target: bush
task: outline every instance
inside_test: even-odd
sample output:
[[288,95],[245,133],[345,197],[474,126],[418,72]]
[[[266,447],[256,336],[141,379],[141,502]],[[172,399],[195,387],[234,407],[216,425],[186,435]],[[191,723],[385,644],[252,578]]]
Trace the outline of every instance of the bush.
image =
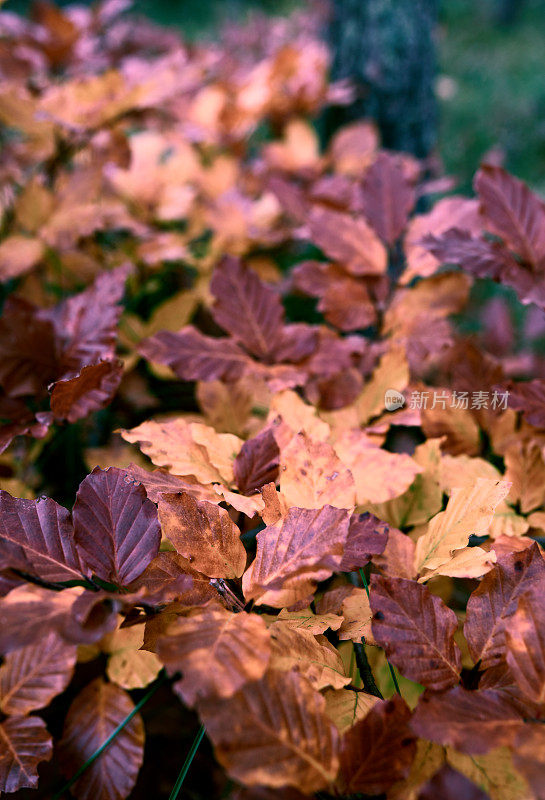
[[[92,10],[39,5],[32,23],[3,12],[0,103],[3,149],[0,354],[2,482],[0,501],[0,711],[0,790],[7,793],[39,785],[43,797],[122,798],[143,792],[144,714],[162,696],[162,714],[151,719],[147,741],[161,740],[180,769],[185,755],[169,711],[172,691],[203,723],[170,797],[176,797],[205,730],[215,754],[195,795],[244,799],[340,796],[538,798],[544,794],[545,650],[543,531],[545,524],[545,385],[540,347],[544,333],[545,205],[525,185],[498,167],[483,164],[475,179],[476,200],[450,194],[431,206],[431,198],[453,187],[409,156],[381,150],[374,125],[366,120],[341,129],[323,149],[311,121],[329,104],[350,102],[350,87],[327,83],[328,55],[318,37],[320,19],[306,14],[226,29],[219,44],[185,46],[176,35],[122,14],[124,4],[111,0]],[[146,796],[169,795],[153,761]]]

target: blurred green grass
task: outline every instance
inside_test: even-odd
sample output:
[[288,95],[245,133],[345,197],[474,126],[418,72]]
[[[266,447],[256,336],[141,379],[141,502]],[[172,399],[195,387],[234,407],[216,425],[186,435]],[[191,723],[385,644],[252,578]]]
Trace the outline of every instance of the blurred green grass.
[[541,0],[525,0],[519,18],[512,26],[502,27],[493,20],[493,0],[443,0],[438,44],[440,65],[439,90],[451,95],[440,100],[440,151],[447,172],[460,176],[462,189],[469,189],[472,176],[484,154],[493,147],[500,146],[505,153],[505,167],[545,195],[545,3]]

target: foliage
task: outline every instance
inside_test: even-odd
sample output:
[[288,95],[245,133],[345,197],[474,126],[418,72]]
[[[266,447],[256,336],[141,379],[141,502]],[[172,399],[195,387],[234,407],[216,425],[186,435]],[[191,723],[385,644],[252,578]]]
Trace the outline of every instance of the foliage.
[[[545,373],[534,346],[544,334],[545,204],[524,185],[497,166],[483,165],[475,179],[476,200],[450,195],[431,205],[431,196],[451,186],[410,157],[382,150],[369,120],[341,129],[323,150],[309,120],[330,103],[350,102],[350,87],[327,83],[328,55],[318,37],[319,19],[305,15],[228,30],[218,46],[184,45],[177,36],[121,14],[124,4],[111,0],[89,11],[37,4],[33,22],[2,13],[0,117],[3,123],[0,358],[2,470],[0,501],[0,791],[9,793],[35,786],[49,761],[67,778],[74,798],[133,797],[144,755],[145,727],[139,710],[163,684],[199,716],[214,750],[215,795],[241,799],[337,796],[541,798],[545,793],[545,619],[542,606],[545,566],[540,543],[545,531]],[[508,288],[484,308],[482,329],[467,335],[467,316],[483,285],[493,280]],[[90,471],[70,498],[77,472],[57,455],[74,429]],[[62,714],[63,731],[49,721],[47,706]],[[175,789],[177,793],[202,734],[202,727]],[[42,780],[38,791],[49,798],[57,789]],[[50,484],[54,497],[37,497]]]

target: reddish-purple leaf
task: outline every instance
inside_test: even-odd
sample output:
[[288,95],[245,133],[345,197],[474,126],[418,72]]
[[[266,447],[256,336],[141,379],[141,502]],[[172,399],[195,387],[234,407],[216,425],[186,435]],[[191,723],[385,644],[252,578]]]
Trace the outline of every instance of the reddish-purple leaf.
[[501,692],[493,689],[470,691],[457,686],[442,694],[425,694],[421,696],[411,723],[413,730],[421,737],[446,746],[450,745],[463,752],[475,754],[483,754],[495,747],[509,744],[514,736],[523,724],[523,719],[514,702]]
[[239,490],[242,494],[249,495],[254,493],[264,485],[271,482],[275,482],[278,476],[280,457],[280,450],[271,427],[262,430],[258,435],[244,443],[236,457],[233,464],[235,480]]
[[7,719],[0,725],[0,792],[11,793],[25,787],[36,788],[38,784],[37,766],[40,762],[50,760],[53,752],[53,742],[42,719],[34,716],[26,717],[15,716]]
[[530,190],[526,184],[510,175],[500,167],[483,165],[476,176],[474,184],[479,197],[481,212],[484,216],[486,227],[504,239],[509,246],[513,250],[538,271],[545,267],[545,204]]
[[409,726],[411,711],[403,700],[397,695],[390,700],[380,701],[376,703],[365,717],[357,722],[345,734],[341,743],[340,760],[341,764],[339,776],[336,784],[343,795],[362,793],[366,795],[377,795],[386,792],[394,784],[407,776],[416,753],[416,739]]
[[[84,688],[73,702],[68,711],[62,739],[59,746],[59,759],[63,773],[69,778],[85,763],[134,709],[134,705],[128,693],[114,684],[105,683],[100,677]],[[143,760],[144,728],[141,717],[138,713],[120,731],[101,755],[83,773],[74,785],[73,791],[79,800],[121,800],[129,795],[135,783]]]
[[0,491],[0,557],[5,564],[49,581],[65,581],[82,579],[82,569],[74,541],[70,513],[51,499],[45,498],[34,500],[14,498],[5,491]]
[[393,245],[404,230],[415,201],[415,194],[413,186],[409,183],[398,158],[385,152],[380,152],[365,173],[362,183],[359,198],[366,218],[376,232],[387,245]]
[[280,589],[285,582],[294,580],[307,582],[325,579],[340,568],[343,548],[348,532],[349,516],[347,511],[326,505],[319,509],[304,509],[292,507],[279,527],[272,524],[257,534],[257,551],[256,558],[244,575],[243,580],[244,593],[247,599],[258,598],[269,590]]
[[439,691],[459,682],[461,668],[461,654],[453,639],[457,626],[456,614],[444,604],[440,598],[432,595],[425,586],[414,581],[386,576],[373,575],[371,585],[371,608],[374,613],[372,627],[374,639],[385,649],[387,656],[403,675],[429,688]]
[[71,423],[85,417],[90,413],[103,408],[111,402],[120,384],[123,373],[123,362],[119,360],[113,361],[101,361],[96,364],[85,366],[76,375],[62,379],[53,384],[51,395],[51,410],[57,419],[64,419]]
[[52,699],[66,688],[72,676],[77,654],[76,646],[67,643],[54,631],[42,637],[38,642],[11,652],[6,658],[0,670],[0,709],[3,713],[11,715],[24,715],[34,710],[47,706]]
[[244,268],[238,259],[226,257],[215,270],[209,288],[216,300],[211,312],[218,325],[228,332],[241,344],[256,357],[265,359],[271,355],[278,343],[284,319],[284,311],[279,295],[272,289],[266,286],[253,270]]
[[508,392],[508,403],[510,407],[517,411],[521,411],[527,422],[539,428],[545,428],[545,381],[537,379],[524,382],[516,382],[510,381],[500,388],[502,392]]
[[147,498],[144,487],[130,482],[125,471],[113,467],[104,471],[97,467],[80,485],[73,511],[75,540],[80,557],[88,572],[106,581],[126,585],[137,578],[158,553],[161,535],[156,506]]
[[497,565],[486,574],[468,600],[466,621],[464,627],[464,632],[471,656],[475,662],[480,662],[481,669],[489,669],[505,662],[505,627],[510,617],[514,614],[520,595],[533,585],[545,579],[545,563],[538,545],[534,544],[522,552],[510,553],[498,559]]
[[186,326],[178,332],[163,331],[143,341],[139,347],[139,352],[148,360],[167,365],[183,380],[200,380],[207,381],[219,379],[229,381],[237,380],[251,365],[251,361],[247,354],[233,341],[228,337],[216,338],[204,335],[192,326]]
[[121,300],[129,270],[125,265],[112,271],[101,273],[90,287],[84,291],[67,299],[50,313],[49,317],[54,324],[62,349],[62,364],[61,375],[67,372],[78,372],[83,366],[94,364],[100,360],[112,360],[115,356],[115,347],[117,335],[117,325],[122,312]]
[[347,539],[345,545],[340,571],[345,572],[356,570],[366,565],[372,557],[382,554],[388,541],[389,525],[368,511],[362,514],[351,516]]

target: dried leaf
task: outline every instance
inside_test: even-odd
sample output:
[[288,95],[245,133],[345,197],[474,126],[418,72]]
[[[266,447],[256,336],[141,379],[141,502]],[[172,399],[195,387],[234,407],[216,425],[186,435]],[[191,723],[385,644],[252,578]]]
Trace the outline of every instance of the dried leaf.
[[242,576],[246,565],[246,552],[240,538],[240,531],[230,518],[226,510],[209,502],[196,500],[193,496],[185,492],[174,494],[162,494],[159,504],[159,517],[164,534],[172,543],[179,554],[188,559],[193,568],[214,578],[233,578]]
[[3,713],[11,715],[24,715],[32,711],[47,706],[52,699],[66,688],[71,679],[76,658],[76,646],[65,643],[56,633],[52,632],[42,638],[38,644],[32,644],[9,653],[0,669],[0,708]]
[[96,468],[80,485],[73,510],[74,526],[74,536],[79,553],[89,574],[93,574],[105,581],[127,585],[139,576],[158,553],[160,542],[160,529],[155,506],[146,496],[143,486],[131,484],[124,471],[113,467],[105,471]]
[[[117,686],[96,679],[80,692],[69,708],[59,749],[59,759],[63,773],[69,778],[99,748],[133,709],[134,705],[129,695]],[[138,713],[123,728],[104,752],[85,771],[74,785],[74,791],[81,800],[114,800],[128,796],[135,784],[143,759],[144,729],[141,717]]]
[[306,679],[294,672],[268,671],[261,681],[247,685],[231,698],[211,701],[199,705],[199,713],[214,745],[216,757],[234,779],[251,786],[258,785],[275,787],[294,786],[308,795],[326,787],[335,779],[339,764],[337,755],[338,735],[334,726],[326,716],[324,699]]
[[459,682],[461,668],[461,656],[453,637],[457,626],[456,615],[438,597],[431,595],[426,587],[409,580],[384,576],[372,576],[371,607],[373,614],[372,628],[375,639],[385,650],[387,656],[403,675],[435,691],[441,691]]

